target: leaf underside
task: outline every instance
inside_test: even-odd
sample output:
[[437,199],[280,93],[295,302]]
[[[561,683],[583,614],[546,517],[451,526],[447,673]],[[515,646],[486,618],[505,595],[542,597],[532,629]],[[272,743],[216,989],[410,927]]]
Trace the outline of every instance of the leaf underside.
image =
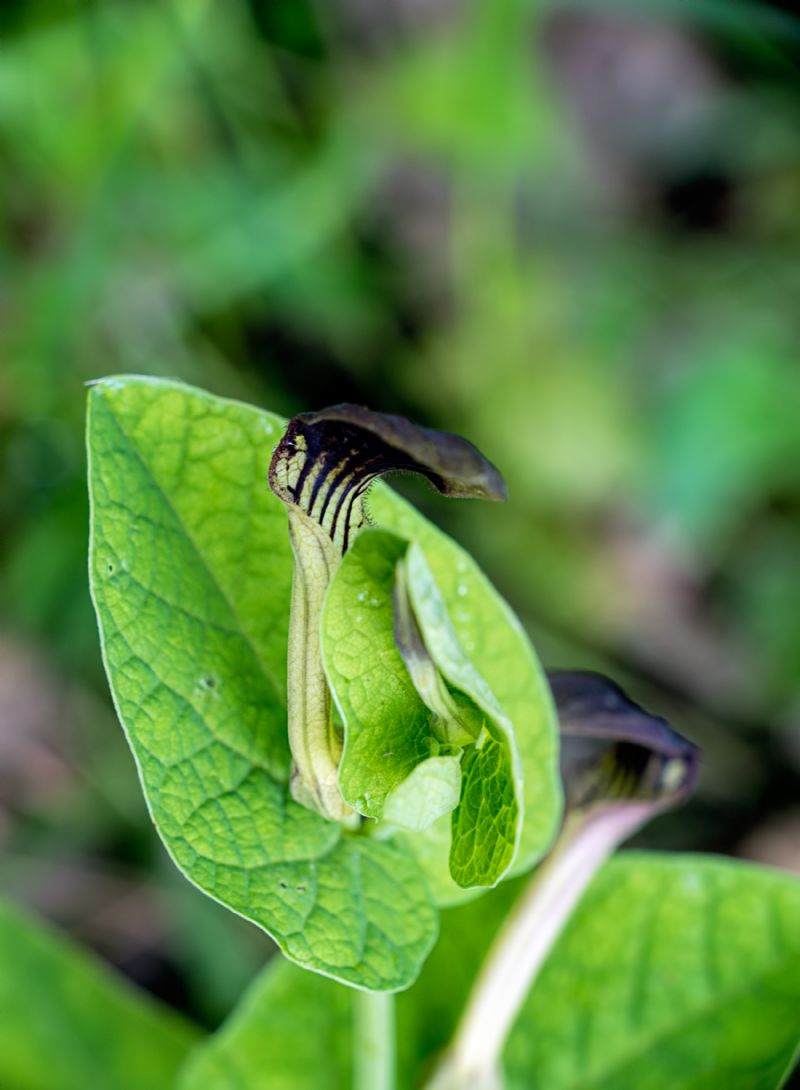
[[[399,823],[409,828],[418,818],[423,793],[431,794],[443,760],[454,764],[454,758],[441,754],[433,715],[422,701],[394,642],[392,595],[396,566],[407,553],[408,586],[425,641],[440,672],[471,707],[479,735],[476,743],[466,745],[461,762],[462,788],[448,797],[441,813],[453,810],[449,870],[454,881],[462,888],[493,886],[509,868],[515,854],[519,832],[521,780],[513,730],[488,687],[467,658],[453,630],[446,607],[420,549],[383,530],[364,530],[345,556],[329,590],[323,615],[323,643],[327,675],[347,730],[338,780],[346,800],[364,815],[381,819],[388,799],[395,814],[404,795],[409,807],[418,804],[413,813],[397,814]],[[413,790],[416,779],[423,780],[424,790]]]
[[524,818],[512,874],[523,873],[539,860],[550,846],[560,821],[562,801],[558,764],[558,733],[555,712],[547,683],[526,634],[510,608],[493,587],[469,554],[381,481],[369,492],[368,509],[375,524],[419,546],[444,603],[454,632],[470,663],[486,684],[513,727],[523,781],[522,793]]
[[448,683],[466,697],[479,715],[481,729],[475,743],[466,747],[462,764],[462,790],[459,806],[453,814],[449,863],[451,876],[461,888],[495,885],[507,872],[515,857],[521,833],[522,809],[522,778],[514,728],[484,679],[467,656],[455,631],[447,608],[422,550],[416,545],[410,545],[407,564],[408,582],[414,609],[432,658]]

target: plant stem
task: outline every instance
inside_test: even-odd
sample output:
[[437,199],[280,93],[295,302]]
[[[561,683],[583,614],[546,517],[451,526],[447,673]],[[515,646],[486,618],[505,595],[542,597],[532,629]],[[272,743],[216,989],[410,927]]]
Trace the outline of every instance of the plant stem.
[[395,1090],[395,1046],[394,995],[390,993],[377,993],[357,990],[354,994],[354,1090]]
[[499,933],[483,965],[447,1056],[431,1081],[427,1090],[496,1090],[501,1086],[500,1059],[509,1031],[540,968],[593,875],[619,842],[642,822],[641,807],[629,806],[627,810],[598,814],[586,820],[578,814],[566,823],[553,852],[535,873]]

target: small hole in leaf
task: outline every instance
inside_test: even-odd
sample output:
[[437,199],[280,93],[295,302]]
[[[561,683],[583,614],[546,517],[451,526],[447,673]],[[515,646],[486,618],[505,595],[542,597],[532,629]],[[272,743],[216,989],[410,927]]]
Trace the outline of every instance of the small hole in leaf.
[[209,689],[213,689],[216,685],[216,679],[210,676],[203,679],[203,685]]
[[109,560],[106,565],[107,572],[109,575],[114,573],[115,569],[115,565]]
[[287,884],[283,881],[279,881],[279,886],[280,888],[285,890],[287,888]]
[[306,888],[307,887],[303,886],[300,885],[296,887],[296,891],[301,893],[305,892]]

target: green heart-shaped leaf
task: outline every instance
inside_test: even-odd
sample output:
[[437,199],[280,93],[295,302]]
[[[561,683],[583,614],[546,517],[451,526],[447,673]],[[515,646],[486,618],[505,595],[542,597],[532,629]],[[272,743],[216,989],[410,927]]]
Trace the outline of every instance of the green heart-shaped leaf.
[[[624,852],[601,868],[549,955],[518,1016],[502,1057],[508,1090],[776,1090],[789,1074],[800,1040],[800,880],[780,872],[713,857]],[[508,884],[475,902],[443,914],[441,937],[415,989],[399,1002],[399,1034],[419,1041],[418,1054],[425,1062],[448,1043],[487,948],[509,908]]]
[[106,379],[91,388],[88,429],[91,505],[90,577],[105,662],[115,704],[137,762],[153,821],[175,862],[200,889],[268,931],[289,957],[306,967],[370,989],[397,989],[412,982],[436,936],[436,915],[418,865],[404,847],[350,834],[294,802],[289,795],[285,681],[291,566],[285,511],[266,486],[265,471],[284,424],[275,416],[174,383],[134,377]]
[[504,1053],[508,1090],[526,1090],[538,1084],[554,1090],[774,1090],[789,1076],[800,1038],[800,882],[786,875],[729,861],[698,857],[650,856],[625,853],[605,867],[578,908],[521,1011]]

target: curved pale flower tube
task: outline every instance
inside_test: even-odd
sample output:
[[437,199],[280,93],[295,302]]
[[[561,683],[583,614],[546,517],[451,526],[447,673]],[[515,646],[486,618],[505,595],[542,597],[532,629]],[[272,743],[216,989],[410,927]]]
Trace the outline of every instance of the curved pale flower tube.
[[340,560],[361,527],[368,521],[363,499],[375,478],[394,471],[419,472],[446,496],[505,500],[507,491],[498,470],[469,442],[455,435],[423,428],[401,417],[381,414],[356,405],[343,404],[293,417],[273,454],[268,477],[271,489],[287,508],[294,561],[288,656],[288,711],[289,739],[294,765],[290,790],[297,801],[331,819],[348,822],[353,813],[342,798],[336,781],[342,745],[333,722],[330,692],[323,671],[319,629],[323,598]]

